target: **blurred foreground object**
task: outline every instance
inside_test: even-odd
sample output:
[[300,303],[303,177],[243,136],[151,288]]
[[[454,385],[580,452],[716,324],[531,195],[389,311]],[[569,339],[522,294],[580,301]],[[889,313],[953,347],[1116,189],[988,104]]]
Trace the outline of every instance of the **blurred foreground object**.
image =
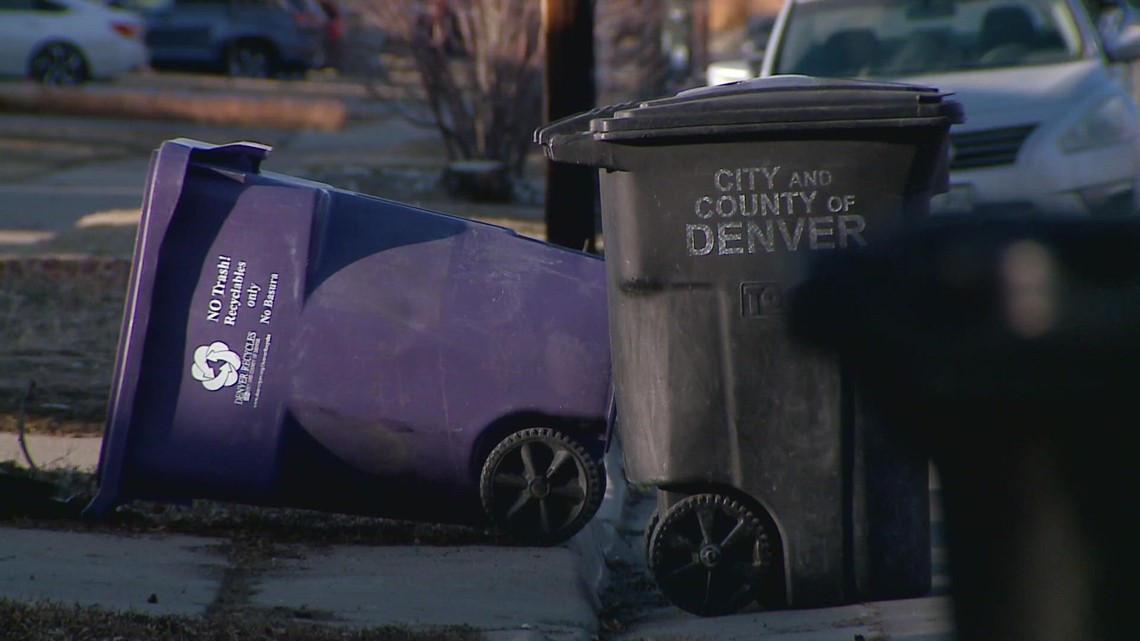
[[837,353],[895,432],[930,453],[941,475],[950,549],[950,568],[959,639],[1016,641],[1109,640],[1135,637],[1131,595],[1135,593],[1140,480],[1135,471],[1136,447],[1125,432],[1135,421],[1134,393],[1140,382],[1140,221],[1109,222],[1037,219],[992,221],[969,219],[931,222],[874,249],[829,257],[792,296],[793,330],[818,345]]

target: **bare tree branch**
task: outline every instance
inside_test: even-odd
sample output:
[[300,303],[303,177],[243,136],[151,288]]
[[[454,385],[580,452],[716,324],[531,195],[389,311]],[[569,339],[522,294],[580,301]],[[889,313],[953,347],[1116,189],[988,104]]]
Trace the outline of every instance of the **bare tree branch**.
[[[521,171],[534,129],[541,124],[542,79],[541,4],[536,0],[424,0],[412,3],[406,0],[364,0],[360,10],[367,24],[383,25],[388,35],[388,47],[412,61],[424,94],[425,109],[421,112],[405,108],[396,111],[417,125],[429,120],[440,134],[450,160],[485,159],[500,161],[517,172]],[[391,74],[379,74],[381,80],[390,79]]]

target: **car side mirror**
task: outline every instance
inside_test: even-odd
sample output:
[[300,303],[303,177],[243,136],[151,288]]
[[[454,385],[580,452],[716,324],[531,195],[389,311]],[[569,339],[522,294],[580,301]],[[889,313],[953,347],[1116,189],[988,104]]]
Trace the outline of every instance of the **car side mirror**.
[[1113,61],[1124,62],[1140,58],[1140,14],[1127,8],[1115,8],[1105,12],[1098,22],[1098,29],[1103,40],[1107,56]]

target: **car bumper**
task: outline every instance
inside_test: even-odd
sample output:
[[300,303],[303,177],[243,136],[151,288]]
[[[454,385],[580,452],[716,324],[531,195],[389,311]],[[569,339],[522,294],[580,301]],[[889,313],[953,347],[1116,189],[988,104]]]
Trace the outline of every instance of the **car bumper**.
[[1032,213],[1037,214],[1091,216],[1137,212],[1136,202],[1140,195],[1140,148],[1134,140],[1116,146],[1063,156],[1052,155],[1042,160],[1020,158],[1012,165],[951,171],[951,191],[932,201],[932,213],[967,213],[1000,215]]
[[148,50],[142,42],[125,38],[118,40],[110,41],[89,47],[88,58],[92,76],[96,78],[108,78],[122,73],[144,69],[149,63],[149,55]]

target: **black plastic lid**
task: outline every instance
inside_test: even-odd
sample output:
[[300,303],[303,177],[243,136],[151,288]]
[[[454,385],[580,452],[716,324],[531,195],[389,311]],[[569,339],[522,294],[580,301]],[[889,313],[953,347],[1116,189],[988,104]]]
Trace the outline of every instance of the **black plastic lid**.
[[838,127],[873,125],[874,121],[943,120],[947,125],[962,121],[963,112],[958,102],[945,99],[947,95],[931,87],[894,83],[816,78],[805,76],[774,76],[724,85],[688,90],[671,97],[644,102],[635,107],[616,110],[611,117],[591,120],[590,129],[596,140],[639,139],[689,134],[696,135],[714,135],[722,129],[737,133],[748,129],[763,130],[826,123]]
[[542,145],[547,156],[556,161],[608,167],[616,166],[616,150],[606,143],[651,144],[688,138],[733,139],[769,132],[887,127],[948,126],[965,120],[961,104],[935,88],[909,84],[782,75],[684,91],[671,97],[604,107],[559,120],[536,131],[535,141]]

